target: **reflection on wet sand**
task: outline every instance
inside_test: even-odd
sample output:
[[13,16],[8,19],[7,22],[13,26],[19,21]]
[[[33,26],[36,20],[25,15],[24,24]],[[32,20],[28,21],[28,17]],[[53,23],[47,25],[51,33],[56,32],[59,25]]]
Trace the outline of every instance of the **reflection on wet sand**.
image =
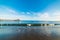
[[[37,27],[36,28],[32,27],[28,27],[30,28],[21,29],[20,33],[11,39],[12,40],[60,40],[60,38],[56,32],[54,32],[58,30],[55,30],[58,28],[51,28],[45,29],[47,28],[43,28],[39,27],[41,28]],[[60,32],[58,32],[58,33],[59,33]]]
[[[47,30],[46,32],[45,28],[38,27],[34,28],[36,27],[28,27],[30,28],[25,28],[21,29],[20,27],[20,31],[21,30],[19,34],[14,37],[10,38],[12,40],[53,40],[53,38],[51,34],[47,34]],[[44,30],[45,30],[45,31],[44,32]]]
[[[2,36],[0,35],[0,40],[60,40],[60,28],[59,27],[55,27],[55,26],[52,27],[51,25],[50,27],[46,27],[46,26],[44,27],[44,26],[37,26],[37,27],[36,26],[30,26],[28,27],[28,26],[25,27],[25,26],[24,27],[22,26],[21,28],[20,26],[14,28],[14,27],[11,28],[11,27],[9,27],[3,30],[2,28],[1,31],[3,31],[3,32],[0,32],[0,33],[3,33]],[[4,28],[4,27],[3,27]],[[6,32],[5,32],[6,31]],[[4,33],[3,32],[4,32]],[[8,33],[7,32],[8,32]],[[3,35],[4,34],[4,35]],[[6,34],[6,35],[5,35]]]
[[39,33],[35,30],[37,29],[31,29],[30,31],[26,31],[28,32],[23,35],[21,40],[51,40],[51,37],[43,34],[44,33]]

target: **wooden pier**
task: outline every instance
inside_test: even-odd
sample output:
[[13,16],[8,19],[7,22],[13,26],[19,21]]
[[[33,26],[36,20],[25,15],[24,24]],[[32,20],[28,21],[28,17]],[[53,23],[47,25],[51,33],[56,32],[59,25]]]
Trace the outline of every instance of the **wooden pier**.
[[54,26],[59,24],[0,24],[0,26]]

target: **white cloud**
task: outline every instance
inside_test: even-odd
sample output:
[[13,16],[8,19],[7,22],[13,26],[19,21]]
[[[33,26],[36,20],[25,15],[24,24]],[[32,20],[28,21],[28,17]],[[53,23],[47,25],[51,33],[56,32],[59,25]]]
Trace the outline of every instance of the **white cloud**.
[[0,6],[0,19],[15,19],[28,20],[33,20],[32,17],[25,15],[26,14],[30,15],[30,12],[25,12],[27,13],[23,12],[17,12],[17,11],[5,6]]
[[[60,11],[56,10],[58,11],[54,11],[50,13],[51,12],[43,12],[45,13],[37,12],[33,13],[35,12],[18,12],[17,11],[5,6],[0,6],[0,18],[5,19],[15,19],[28,20],[38,20],[51,21],[60,21]],[[27,15],[24,14],[26,13]],[[32,17],[31,15],[32,13]]]
[[56,11],[52,13],[51,14],[47,12],[40,15],[41,16],[37,15],[38,20],[42,20],[49,21],[60,21],[60,12],[58,11],[57,13]]

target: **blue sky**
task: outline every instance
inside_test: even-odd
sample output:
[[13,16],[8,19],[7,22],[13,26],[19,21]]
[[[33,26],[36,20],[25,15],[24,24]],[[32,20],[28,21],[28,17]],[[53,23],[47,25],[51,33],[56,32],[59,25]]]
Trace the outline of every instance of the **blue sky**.
[[[22,19],[22,20],[60,20],[60,15],[59,14],[60,14],[59,10],[60,11],[60,0],[0,0],[0,16],[2,18],[8,19],[8,18],[16,18],[17,19],[18,18],[18,19]],[[9,17],[7,18],[7,17]],[[59,17],[57,18],[57,17]],[[4,10],[4,11],[3,11]]]
[[57,1],[53,0],[0,0],[0,5],[3,5],[8,6],[15,9],[19,11],[28,12],[26,11],[30,12],[31,11],[36,12],[40,11],[40,12],[44,10],[47,6]]

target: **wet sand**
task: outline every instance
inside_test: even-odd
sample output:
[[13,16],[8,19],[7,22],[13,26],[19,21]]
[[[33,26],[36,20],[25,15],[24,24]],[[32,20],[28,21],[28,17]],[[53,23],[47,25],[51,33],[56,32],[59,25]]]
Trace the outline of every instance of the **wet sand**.
[[[35,29],[31,28],[33,29],[26,29],[24,33],[22,33],[15,38],[18,38],[13,40],[52,40],[54,39],[50,36],[52,35],[48,35],[48,36],[43,33],[44,32],[40,32],[41,30],[40,29]],[[38,30],[40,30],[39,31],[38,33]],[[36,30],[37,30],[37,31],[36,31]]]
[[[31,28],[27,27],[25,28],[20,28],[17,30],[15,30],[19,32],[19,33],[11,37],[7,38],[8,37],[2,38],[0,40],[60,40],[60,37],[55,35],[52,35],[55,33],[51,34],[53,33],[49,34],[48,35],[45,31],[45,28],[35,27],[29,27]],[[48,30],[48,29],[47,28],[47,30]],[[50,30],[50,29],[49,28],[49,30]],[[18,31],[19,30],[21,31]]]

